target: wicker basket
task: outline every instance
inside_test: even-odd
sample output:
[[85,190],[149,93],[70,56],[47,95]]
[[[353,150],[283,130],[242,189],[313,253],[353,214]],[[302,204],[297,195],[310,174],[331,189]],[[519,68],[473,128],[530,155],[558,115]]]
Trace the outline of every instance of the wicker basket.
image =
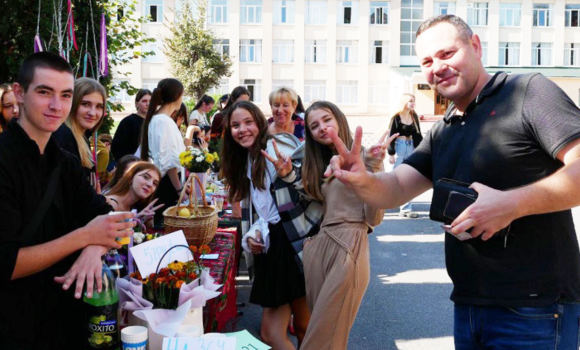
[[[207,204],[205,198],[205,190],[199,178],[193,172],[185,183],[178,202],[176,206],[170,207],[163,212],[164,220],[165,232],[169,233],[180,230],[183,231],[189,245],[198,246],[208,244],[213,238],[216,232],[218,225],[218,212],[215,207]],[[203,206],[198,206],[195,190],[194,181],[197,181],[202,192],[202,196]],[[182,208],[188,208],[194,216],[190,217],[181,217],[177,215]],[[186,206],[181,205],[185,193],[188,186],[190,187],[189,204]]]

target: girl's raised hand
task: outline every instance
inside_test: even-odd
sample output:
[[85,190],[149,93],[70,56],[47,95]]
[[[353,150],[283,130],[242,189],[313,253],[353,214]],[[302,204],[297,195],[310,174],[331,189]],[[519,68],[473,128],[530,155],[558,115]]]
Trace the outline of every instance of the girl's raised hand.
[[286,156],[282,154],[278,149],[276,141],[272,140],[273,147],[277,158],[275,158],[270,155],[264,150],[261,151],[265,158],[274,164],[278,176],[282,178],[287,176],[291,172],[293,167],[290,156]]
[[157,206],[153,206],[157,202],[158,198],[157,198],[152,201],[140,212],[135,216],[141,218],[146,218],[151,217],[155,215],[156,210],[160,209],[165,204],[161,204]]
[[378,143],[370,147],[369,152],[370,156],[374,158],[384,160],[386,156],[386,149],[388,148],[392,141],[396,139],[400,135],[397,133],[387,138],[390,131],[388,129],[381,137],[378,142]]

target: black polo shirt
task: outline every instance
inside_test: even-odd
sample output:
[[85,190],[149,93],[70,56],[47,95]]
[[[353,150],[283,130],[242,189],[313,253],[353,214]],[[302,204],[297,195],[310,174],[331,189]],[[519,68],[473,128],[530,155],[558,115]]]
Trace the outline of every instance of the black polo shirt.
[[[461,116],[453,115],[454,105],[450,105],[443,120],[434,125],[418,148],[404,163],[413,167],[434,183],[441,178],[449,178],[468,183],[478,182],[501,191],[524,186],[549,176],[564,165],[555,157],[566,145],[580,137],[580,111],[560,88],[540,74],[510,75],[498,72]],[[483,305],[528,306],[544,305],[559,300],[580,300],[580,253],[570,210],[547,214],[527,216],[513,221],[505,248],[503,237],[495,236],[486,242],[478,238],[460,242],[449,234],[445,234],[446,266],[455,287],[450,299],[458,303]]]

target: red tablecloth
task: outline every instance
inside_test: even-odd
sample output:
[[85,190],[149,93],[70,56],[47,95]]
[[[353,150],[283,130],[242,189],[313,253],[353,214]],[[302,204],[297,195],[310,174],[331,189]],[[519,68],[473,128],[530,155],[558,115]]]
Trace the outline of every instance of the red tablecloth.
[[204,326],[205,332],[234,332],[238,320],[236,303],[237,293],[235,286],[235,278],[237,269],[236,258],[236,236],[235,227],[233,230],[220,228],[209,245],[213,253],[218,253],[220,257],[216,260],[203,260],[204,266],[209,267],[211,276],[216,279],[216,283],[223,284],[221,295],[209,301],[204,309]]

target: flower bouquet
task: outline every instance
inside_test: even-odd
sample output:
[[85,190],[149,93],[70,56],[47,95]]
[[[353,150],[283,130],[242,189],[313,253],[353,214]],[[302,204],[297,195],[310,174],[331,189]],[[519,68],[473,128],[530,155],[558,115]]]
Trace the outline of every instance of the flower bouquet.
[[217,153],[218,152],[210,153],[208,149],[202,148],[196,148],[189,146],[187,150],[183,152],[179,155],[180,160],[180,164],[186,168],[191,172],[198,173],[202,173],[206,172],[213,164],[219,162],[219,157]]

